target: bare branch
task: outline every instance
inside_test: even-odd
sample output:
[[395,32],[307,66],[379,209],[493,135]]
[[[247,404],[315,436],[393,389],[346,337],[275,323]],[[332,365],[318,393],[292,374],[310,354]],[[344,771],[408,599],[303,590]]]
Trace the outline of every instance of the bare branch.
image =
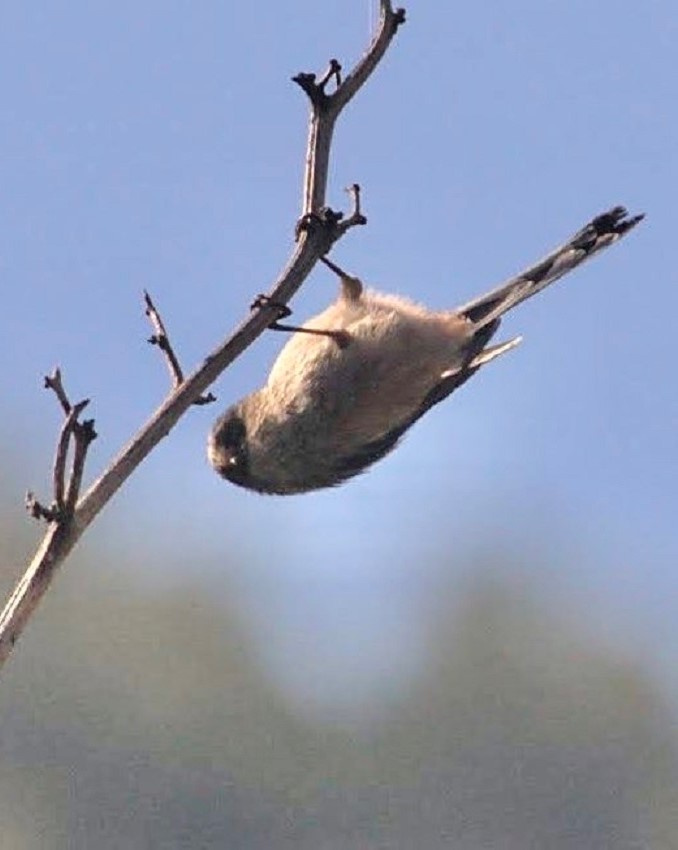
[[[293,78],[309,97],[312,111],[309,129],[303,199],[303,216],[320,212],[324,206],[328,176],[329,155],[334,127],[337,119],[343,109],[366,81],[385,53],[399,26],[405,22],[405,11],[401,9],[393,10],[391,0],[380,0],[380,18],[377,31],[366,53],[343,81],[341,81],[341,69],[336,60],[331,60],[329,70],[316,82],[315,74],[301,73]],[[325,87],[333,75],[337,81],[337,89],[330,95],[326,94]]]
[[70,413],[71,406],[63,387],[62,378],[60,369],[56,367],[51,375],[45,376],[44,381],[44,387],[53,390],[63,409],[66,414]]
[[[64,498],[67,516],[61,516],[31,498],[32,512],[49,520],[50,525],[33,559],[0,615],[0,665],[5,661],[59,568],[86,529],[127,479],[151,451],[229,365],[264,332],[272,318],[269,310],[263,309],[250,314],[226,341],[219,345],[187,379],[181,380],[181,371],[172,373],[175,387],[162,404],[82,497],[78,498],[86,451],[94,435],[92,423],[75,423],[73,433],[75,444],[72,467]],[[354,211],[345,221],[325,206],[332,132],[339,113],[366,81],[384,54],[405,16],[401,10],[393,11],[390,0],[381,0],[381,15],[378,30],[366,54],[342,82],[340,64],[335,60],[317,84],[313,75],[300,75],[296,80],[312,100],[305,170],[302,213],[292,254],[267,295],[273,303],[286,304],[301,286],[315,264],[350,227],[364,222],[359,207],[359,193],[354,189]],[[57,371],[45,381],[55,391],[66,413],[71,412]],[[337,86],[330,96],[324,92],[332,78]],[[167,337],[161,322],[159,336]]]
[[333,58],[330,61],[328,68],[317,84],[324,90],[330,80],[334,78],[337,88],[342,85],[341,75],[342,67],[338,60]]
[[[56,368],[53,374],[45,377],[44,386],[54,392],[65,414],[65,418],[57,442],[53,467],[53,503],[48,507],[40,502],[31,491],[27,493],[25,502],[27,510],[32,517],[50,522],[65,522],[72,515],[80,485],[87,446],[96,436],[93,426],[93,419],[81,424],[77,419],[89,403],[89,399],[85,399],[74,405],[71,404],[65,391],[60,370]],[[65,471],[71,440],[75,443],[74,463],[67,483]]]
[[353,202],[353,208],[349,216],[341,220],[338,225],[338,229],[342,235],[355,226],[361,226],[367,224],[367,218],[362,214],[361,207],[361,189],[358,183],[354,183],[345,190],[351,195]]
[[332,97],[333,101],[333,108],[340,112],[367,80],[383,57],[398,28],[406,22],[406,13],[404,8],[393,9],[391,0],[380,0],[380,19],[376,34],[362,59],[344,80],[341,86]]
[[341,65],[337,59],[331,59],[328,68],[318,81],[314,73],[309,73],[301,72],[292,78],[306,93],[311,101],[319,106],[323,106],[328,102],[329,98],[325,91],[325,89],[330,80],[334,78],[337,88],[341,85]]
[[[184,374],[169,338],[163,321],[157,309],[148,292],[144,290],[145,312],[156,332],[147,340],[150,344],[158,346],[164,354],[173,383],[174,389],[184,382]],[[210,392],[205,395],[201,395],[192,403],[196,405],[205,405],[216,401],[216,397]]]
[[[65,508],[65,500],[64,495],[66,491],[65,476],[66,463],[71,437],[75,437],[76,447],[78,440],[76,434],[78,416],[90,401],[85,399],[72,407],[64,420],[57,446],[53,470],[53,479],[54,501],[57,510],[60,514]],[[69,490],[71,481],[69,479]]]
[[155,331],[154,335],[147,341],[151,344],[157,345],[165,355],[166,360],[173,383],[174,388],[178,386],[184,381],[183,372],[169,340],[164,324],[148,292],[144,289],[145,314],[149,319]]
[[94,426],[94,420],[89,419],[82,422],[76,422],[73,427],[74,448],[73,457],[65,499],[64,510],[66,517],[72,517],[80,493],[86,457],[89,446],[97,436]]

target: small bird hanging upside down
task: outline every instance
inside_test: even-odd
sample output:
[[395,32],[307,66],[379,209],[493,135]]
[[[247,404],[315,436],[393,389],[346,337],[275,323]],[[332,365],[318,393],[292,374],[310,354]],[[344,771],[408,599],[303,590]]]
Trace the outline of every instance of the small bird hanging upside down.
[[496,289],[452,311],[434,312],[401,297],[363,289],[362,282],[323,257],[342,282],[338,300],[294,333],[274,363],[265,386],[231,406],[215,423],[208,440],[208,460],[220,475],[238,485],[263,493],[294,494],[337,485],[361,472],[390,452],[409,428],[432,407],[464,383],[484,365],[518,345],[520,336],[498,345],[487,345],[498,329],[502,315],[624,236],[643,219],[643,214],[629,217],[624,207],[617,207],[597,217],[542,261]]

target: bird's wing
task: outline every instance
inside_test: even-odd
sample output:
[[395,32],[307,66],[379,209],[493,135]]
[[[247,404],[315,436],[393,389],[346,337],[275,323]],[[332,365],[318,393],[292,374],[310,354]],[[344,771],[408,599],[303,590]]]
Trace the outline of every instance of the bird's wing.
[[[521,341],[523,337],[516,337],[503,343],[488,347],[476,352],[466,365],[443,372],[439,381],[427,395],[412,415],[376,440],[364,445],[350,455],[340,458],[333,468],[339,483],[365,470],[393,450],[409,428],[433,406],[449,396],[452,392],[464,383],[483,366],[516,347]],[[486,333],[488,329],[484,329],[485,333],[481,330],[480,334],[487,338],[490,334]]]
[[483,366],[516,347],[522,340],[521,335],[502,343],[485,348],[478,353],[465,365],[443,373],[440,380],[427,395],[409,423],[408,427],[413,424],[434,406],[442,401],[467,381]]
[[350,455],[339,458],[333,466],[333,471],[336,475],[336,483],[338,484],[366,470],[373,464],[384,457],[394,449],[401,438],[410,427],[414,420],[409,421],[399,425],[376,440],[364,445]]

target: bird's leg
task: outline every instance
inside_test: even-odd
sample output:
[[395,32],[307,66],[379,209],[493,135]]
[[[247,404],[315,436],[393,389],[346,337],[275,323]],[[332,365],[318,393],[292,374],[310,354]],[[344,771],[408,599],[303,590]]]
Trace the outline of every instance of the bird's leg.
[[346,332],[311,328],[284,324],[280,323],[279,319],[288,317],[292,314],[292,310],[286,305],[272,301],[268,296],[260,293],[251,305],[252,310],[267,307],[274,307],[278,312],[278,318],[275,319],[268,325],[269,329],[277,331],[303,333],[328,337],[334,340],[340,349],[345,349],[349,341],[349,336]]
[[359,299],[362,293],[363,285],[360,279],[350,275],[332,261],[327,256],[322,256],[318,258],[340,278],[343,294],[349,300],[354,301]]

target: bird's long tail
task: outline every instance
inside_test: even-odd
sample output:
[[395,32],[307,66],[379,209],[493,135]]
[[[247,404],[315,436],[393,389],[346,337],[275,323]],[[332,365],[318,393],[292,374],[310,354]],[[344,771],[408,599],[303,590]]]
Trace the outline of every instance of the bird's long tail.
[[542,260],[497,288],[459,308],[456,313],[464,316],[475,325],[466,360],[460,365],[443,373],[439,381],[427,395],[413,418],[413,422],[461,386],[483,366],[511,350],[522,341],[520,337],[492,346],[486,346],[499,327],[501,316],[521,302],[534,295],[597,253],[620,239],[645,217],[641,214],[629,218],[625,208],[618,206],[598,216],[578,232],[566,243],[552,252]]
[[494,322],[513,307],[536,294],[561,277],[623,237],[644,218],[643,214],[628,217],[627,210],[620,205],[594,218],[563,245],[554,250],[542,260],[488,293],[460,307],[457,312],[465,316],[480,328]]

